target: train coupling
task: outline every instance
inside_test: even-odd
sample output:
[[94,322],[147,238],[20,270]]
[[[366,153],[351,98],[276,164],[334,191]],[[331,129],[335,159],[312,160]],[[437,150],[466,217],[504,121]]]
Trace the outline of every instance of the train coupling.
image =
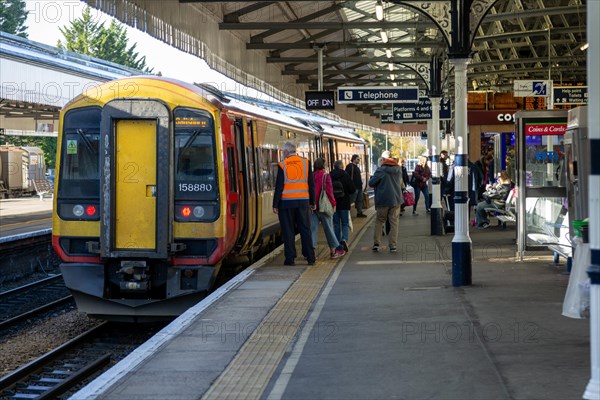
[[120,262],[121,268],[116,272],[122,276],[122,279],[119,283],[120,290],[127,292],[143,292],[148,290],[150,281],[149,276],[147,273],[148,267],[146,261],[136,260],[124,260]]

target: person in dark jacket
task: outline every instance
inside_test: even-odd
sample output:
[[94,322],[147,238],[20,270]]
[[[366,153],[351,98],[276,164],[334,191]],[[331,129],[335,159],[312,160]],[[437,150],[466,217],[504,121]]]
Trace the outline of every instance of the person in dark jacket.
[[316,203],[313,172],[310,164],[307,159],[296,155],[296,146],[290,142],[286,142],[284,146],[284,161],[279,162],[273,201],[273,212],[278,214],[284,242],[284,265],[295,265],[296,251],[295,240],[296,226],[301,235],[302,253],[306,258],[309,265],[314,265],[316,261],[315,253],[312,243],[310,213],[316,209]]
[[330,174],[332,182],[339,181],[343,185],[343,197],[336,197],[336,210],[333,217],[334,232],[340,244],[344,247],[344,251],[348,252],[349,223],[351,202],[350,197],[356,190],[351,178],[345,171],[343,168],[343,163],[340,159],[334,162],[334,169]]
[[427,156],[421,156],[418,163],[413,172],[413,178],[414,184],[412,185],[414,189],[415,193],[415,203],[413,206],[413,215],[419,215],[416,211],[421,191],[423,194],[426,208],[426,212],[429,213],[431,205],[429,195],[428,181],[431,176],[431,171],[427,163]]
[[381,242],[382,228],[388,218],[390,222],[390,231],[388,236],[390,252],[394,253],[397,252],[397,241],[399,222],[399,215],[401,206],[404,202],[402,191],[403,184],[402,177],[402,170],[396,159],[390,158],[386,158],[372,176],[369,181],[369,186],[375,187],[375,202],[376,218],[374,230],[374,243],[372,250],[375,252],[379,251],[379,247]]
[[439,157],[440,166],[441,166],[439,175],[440,179],[440,194],[442,197],[446,194],[448,189],[447,186],[450,165],[449,162],[449,158],[448,151],[442,150]]
[[[478,204],[480,188],[483,186],[483,173],[477,164],[472,162],[469,159],[468,164],[468,186],[469,208],[469,214],[470,216],[471,209]],[[454,172],[455,163],[453,162],[450,167],[446,186],[450,204],[449,203],[450,210],[454,211],[454,189],[455,185]]]
[[350,196],[351,203],[354,203],[357,213],[357,217],[361,218],[365,218],[366,216],[363,212],[363,195],[362,191],[363,185],[361,171],[358,165],[360,164],[360,159],[359,155],[355,154],[351,157],[351,162],[346,166],[345,170],[351,178],[353,182],[356,189],[355,193]]
[[[406,166],[406,162],[404,158],[401,159],[401,164],[400,164],[402,171],[402,180],[404,185],[407,185],[409,181],[409,177],[408,172]],[[404,204],[402,204],[400,212],[400,216],[404,212],[405,208]],[[386,226],[386,230],[389,234],[389,229],[387,229],[387,224]]]

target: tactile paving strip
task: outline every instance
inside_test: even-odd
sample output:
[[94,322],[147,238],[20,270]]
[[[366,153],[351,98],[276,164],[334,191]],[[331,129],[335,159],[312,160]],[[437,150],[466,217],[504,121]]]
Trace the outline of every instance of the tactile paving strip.
[[288,347],[295,339],[312,303],[318,294],[336,264],[337,259],[329,259],[318,261],[316,265],[309,267],[290,288],[269,313],[242,347],[234,359],[201,399],[259,399],[262,395]]

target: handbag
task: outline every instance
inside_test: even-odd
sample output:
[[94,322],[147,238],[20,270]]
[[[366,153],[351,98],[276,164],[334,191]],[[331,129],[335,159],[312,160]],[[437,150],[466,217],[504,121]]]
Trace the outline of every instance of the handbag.
[[403,191],[404,202],[404,206],[413,206],[415,203],[415,201],[413,193],[406,191],[404,193]]
[[334,208],[325,192],[326,192],[325,187],[325,182],[327,174],[323,174],[323,182],[319,200],[319,212],[320,212],[327,215],[328,217],[332,217],[334,213]]

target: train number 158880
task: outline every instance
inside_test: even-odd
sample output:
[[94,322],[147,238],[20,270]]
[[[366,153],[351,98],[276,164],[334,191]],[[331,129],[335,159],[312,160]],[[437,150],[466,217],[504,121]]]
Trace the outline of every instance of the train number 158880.
[[179,183],[178,186],[178,190],[182,192],[207,192],[212,191],[214,185],[210,184],[200,183]]

